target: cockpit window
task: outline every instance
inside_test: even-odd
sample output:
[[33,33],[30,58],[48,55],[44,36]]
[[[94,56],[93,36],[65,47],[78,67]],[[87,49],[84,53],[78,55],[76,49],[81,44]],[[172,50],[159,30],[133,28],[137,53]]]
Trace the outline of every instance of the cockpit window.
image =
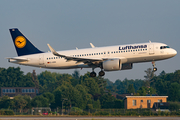
[[162,49],[171,48],[169,46],[161,46],[160,49]]

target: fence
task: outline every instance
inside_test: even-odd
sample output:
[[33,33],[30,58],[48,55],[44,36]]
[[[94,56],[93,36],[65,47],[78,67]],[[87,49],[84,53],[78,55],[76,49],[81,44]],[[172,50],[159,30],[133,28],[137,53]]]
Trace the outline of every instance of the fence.
[[146,116],[153,115],[169,115],[173,114],[176,115],[180,115],[180,110],[175,110],[171,111],[171,112],[167,110],[165,111],[155,111],[151,109],[83,109],[64,109],[57,109],[41,108],[38,108],[34,109],[23,109],[21,110],[13,109],[15,115],[47,115],[44,113],[48,113],[48,115],[118,115],[133,116],[142,115]]

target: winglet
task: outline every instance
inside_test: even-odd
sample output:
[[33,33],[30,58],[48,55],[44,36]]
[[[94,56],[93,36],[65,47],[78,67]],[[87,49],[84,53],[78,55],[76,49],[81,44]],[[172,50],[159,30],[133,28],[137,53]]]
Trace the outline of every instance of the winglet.
[[96,47],[91,43],[90,44],[92,48],[94,48]]
[[47,44],[50,50],[53,54],[57,56],[61,56],[64,57],[64,56],[59,54],[48,44]]

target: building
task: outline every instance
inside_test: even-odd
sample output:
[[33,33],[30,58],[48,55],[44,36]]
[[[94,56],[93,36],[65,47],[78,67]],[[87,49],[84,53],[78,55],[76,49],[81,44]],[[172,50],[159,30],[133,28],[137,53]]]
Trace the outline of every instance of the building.
[[167,102],[167,97],[169,96],[126,96],[124,100],[124,105],[125,109],[130,109],[145,108],[153,108],[154,103],[159,102]]
[[23,95],[27,95],[31,97],[32,98],[36,96],[38,93],[39,95],[39,89],[34,87],[1,87],[1,98],[2,96],[6,96],[13,97],[19,95],[17,94]]

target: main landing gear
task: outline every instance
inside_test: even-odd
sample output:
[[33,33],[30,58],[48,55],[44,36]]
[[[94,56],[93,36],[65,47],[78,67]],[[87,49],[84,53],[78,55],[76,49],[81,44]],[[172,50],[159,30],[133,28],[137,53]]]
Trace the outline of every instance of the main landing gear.
[[154,61],[152,62],[153,68],[153,72],[156,72],[157,70],[157,68],[155,66],[155,62]]
[[[94,71],[95,68],[92,68],[92,72],[90,73],[90,77],[96,77],[96,73]],[[99,76],[104,76],[105,74],[105,72],[101,69],[100,73],[99,71]]]

